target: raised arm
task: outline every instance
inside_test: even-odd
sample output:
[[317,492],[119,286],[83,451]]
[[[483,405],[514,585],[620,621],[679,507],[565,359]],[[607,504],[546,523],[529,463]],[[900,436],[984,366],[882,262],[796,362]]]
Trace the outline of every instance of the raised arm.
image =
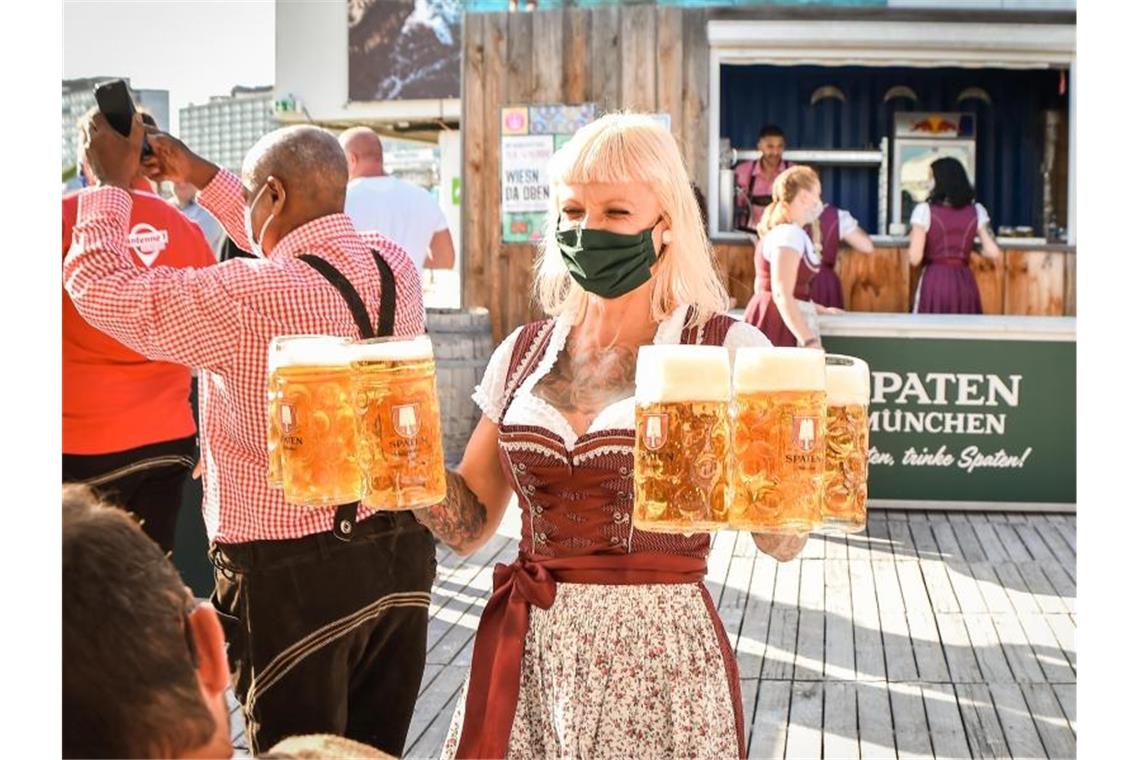
[[461,556],[468,556],[487,542],[494,534],[501,521],[511,496],[510,486],[499,465],[498,456],[498,427],[488,416],[483,416],[474,431],[459,465],[454,471],[447,471],[447,495],[445,500],[437,505],[414,511],[414,516],[436,536]]
[[217,266],[199,269],[139,268],[132,259],[127,244],[132,198],[126,188],[137,169],[143,129],[139,121],[129,140],[116,133],[99,114],[88,128],[86,155],[100,186],[80,194],[72,247],[63,264],[64,285],[80,314],[91,324],[148,358],[165,360],[193,367],[217,367],[229,360],[237,341],[242,318],[242,305],[231,298]]
[[245,200],[241,180],[234,174],[197,155],[178,139],[152,128],[146,133],[154,155],[143,162],[144,170],[151,179],[189,182],[199,190],[197,202],[220,222],[229,238],[242,250],[250,251],[250,244],[245,230],[244,217]]

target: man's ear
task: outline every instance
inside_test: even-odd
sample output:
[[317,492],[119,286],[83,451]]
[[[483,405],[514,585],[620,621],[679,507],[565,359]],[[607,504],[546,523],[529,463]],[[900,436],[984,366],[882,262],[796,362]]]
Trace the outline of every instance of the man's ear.
[[284,186],[279,179],[270,174],[266,181],[271,201],[271,211],[275,216],[280,217],[284,208],[286,197],[286,192]]
[[190,632],[197,656],[197,672],[199,680],[211,694],[223,694],[228,685],[230,675],[226,652],[226,644],[223,631],[215,609],[210,603],[204,602],[195,607],[188,617]]

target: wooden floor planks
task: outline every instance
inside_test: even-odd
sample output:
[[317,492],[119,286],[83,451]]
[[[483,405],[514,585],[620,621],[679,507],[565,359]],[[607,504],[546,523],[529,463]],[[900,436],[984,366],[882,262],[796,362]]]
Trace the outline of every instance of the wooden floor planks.
[[[722,533],[714,537],[706,581],[738,657],[749,758],[1073,758],[1076,740],[1075,523],[1070,515],[872,511],[863,535],[812,537],[799,558],[780,564],[759,552],[746,534]],[[405,757],[438,757],[467,675],[476,625],[490,591],[494,563],[513,560],[518,542],[499,536],[469,559],[441,550],[429,621],[428,656]],[[235,736],[241,732],[241,710],[233,710]]]

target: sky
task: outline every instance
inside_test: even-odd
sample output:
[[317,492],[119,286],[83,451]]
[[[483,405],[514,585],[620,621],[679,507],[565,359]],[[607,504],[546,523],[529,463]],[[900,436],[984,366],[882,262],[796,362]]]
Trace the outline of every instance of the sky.
[[136,89],[165,89],[170,91],[171,129],[178,133],[178,109],[189,104],[206,102],[211,95],[226,95],[234,85],[266,85],[274,82],[274,0],[63,0],[64,78],[99,76],[126,76]]

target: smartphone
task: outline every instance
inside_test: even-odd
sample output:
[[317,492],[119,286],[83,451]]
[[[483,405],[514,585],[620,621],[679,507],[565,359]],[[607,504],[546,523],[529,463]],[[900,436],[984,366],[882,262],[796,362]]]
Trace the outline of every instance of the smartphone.
[[[136,110],[125,81],[120,79],[101,84],[94,89],[94,95],[99,108],[111,126],[125,137],[129,137],[132,123]],[[145,157],[152,153],[144,135],[141,155]]]

